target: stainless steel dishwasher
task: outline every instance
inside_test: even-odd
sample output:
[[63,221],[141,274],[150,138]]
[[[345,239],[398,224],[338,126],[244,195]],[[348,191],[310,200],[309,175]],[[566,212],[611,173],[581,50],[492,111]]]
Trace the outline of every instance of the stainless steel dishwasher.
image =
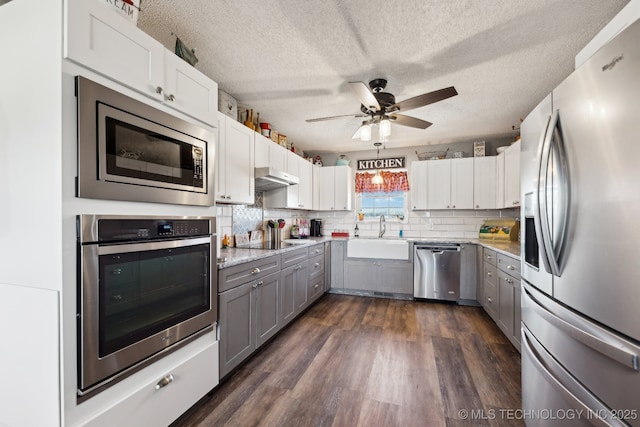
[[458,301],[460,292],[460,244],[420,244],[418,243],[414,245],[414,298],[419,299],[426,299],[452,301]]

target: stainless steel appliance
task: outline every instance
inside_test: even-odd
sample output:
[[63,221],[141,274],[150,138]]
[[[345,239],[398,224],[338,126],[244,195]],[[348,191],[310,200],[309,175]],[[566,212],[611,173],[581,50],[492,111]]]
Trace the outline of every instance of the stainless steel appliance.
[[267,191],[289,186],[299,184],[299,178],[280,170],[270,167],[259,167],[254,169],[255,190],[262,191]]
[[313,237],[320,237],[322,236],[323,228],[323,220],[321,219],[311,219],[310,222],[311,223],[310,228],[310,235]]
[[138,217],[82,215],[78,218],[79,281],[77,314],[78,320],[78,396],[86,397],[196,337],[211,330],[217,319],[217,278],[215,260],[215,218],[187,217]]
[[212,133],[201,127],[159,110],[78,75],[76,79],[76,90],[78,114],[78,164],[77,197],[209,206],[214,204],[214,166],[215,141]]
[[414,244],[414,298],[419,299],[428,299],[448,301],[458,301],[460,293],[460,244]]
[[528,426],[549,425],[549,417],[569,413],[573,418],[563,420],[563,425],[640,425],[640,311],[637,306],[640,299],[640,266],[636,254],[640,240],[640,143],[640,118],[638,111],[640,84],[637,77],[640,70],[640,22],[636,22],[613,39],[563,82],[526,118],[521,127],[521,194],[524,205],[522,212],[522,364],[523,408]]

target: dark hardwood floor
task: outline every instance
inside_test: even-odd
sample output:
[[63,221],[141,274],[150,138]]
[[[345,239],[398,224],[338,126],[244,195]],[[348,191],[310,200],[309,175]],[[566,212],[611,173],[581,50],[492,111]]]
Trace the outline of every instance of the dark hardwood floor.
[[477,426],[525,425],[512,412],[521,407],[520,355],[481,308],[429,303],[327,294],[189,412],[175,424],[182,426]]

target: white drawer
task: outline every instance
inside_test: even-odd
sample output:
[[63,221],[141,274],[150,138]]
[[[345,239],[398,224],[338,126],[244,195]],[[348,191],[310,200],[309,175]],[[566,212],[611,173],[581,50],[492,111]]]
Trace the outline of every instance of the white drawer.
[[[218,364],[219,351],[218,342],[215,341],[197,353],[192,355],[166,370],[165,374],[134,391],[129,395],[123,396],[122,400],[84,425],[88,426],[155,426],[168,425],[176,419],[219,383]],[[163,380],[169,384],[159,387]]]

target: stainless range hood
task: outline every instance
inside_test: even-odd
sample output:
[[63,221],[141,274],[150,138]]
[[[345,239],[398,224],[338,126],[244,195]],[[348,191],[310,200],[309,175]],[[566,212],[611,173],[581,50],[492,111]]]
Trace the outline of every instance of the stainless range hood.
[[290,186],[291,185],[299,184],[299,178],[282,171],[269,167],[260,167],[255,169],[255,190],[262,191],[267,191]]

